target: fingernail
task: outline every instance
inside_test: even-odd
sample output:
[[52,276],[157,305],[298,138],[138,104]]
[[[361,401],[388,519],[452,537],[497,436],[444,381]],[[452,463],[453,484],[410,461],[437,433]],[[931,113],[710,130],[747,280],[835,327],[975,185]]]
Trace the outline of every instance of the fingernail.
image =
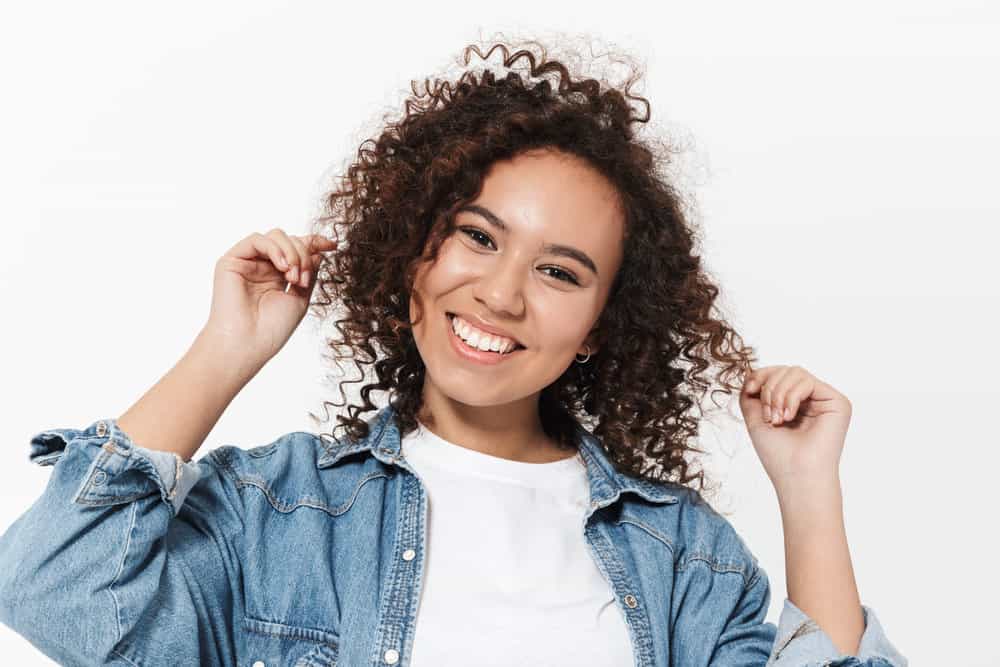
[[785,420],[791,420],[792,416],[792,413],[790,407],[789,407],[785,409],[785,414],[784,416]]
[[309,271],[304,271],[302,275],[302,280],[303,286],[308,286],[309,283],[310,273]]
[[764,416],[764,420],[768,422],[772,421],[771,420],[771,417],[770,410],[769,406],[765,405],[763,409]]
[[294,282],[298,282],[298,267],[294,265],[291,269],[291,281]]

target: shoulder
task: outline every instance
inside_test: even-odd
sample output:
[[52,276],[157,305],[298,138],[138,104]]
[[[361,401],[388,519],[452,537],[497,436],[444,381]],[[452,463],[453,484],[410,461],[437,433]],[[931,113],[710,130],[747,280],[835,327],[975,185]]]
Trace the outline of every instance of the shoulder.
[[302,431],[296,431],[283,434],[264,444],[249,446],[225,445],[213,449],[205,457],[208,462],[235,476],[245,476],[264,473],[270,470],[282,470],[314,467],[324,448],[320,436]]
[[244,493],[256,492],[279,511],[289,511],[300,505],[308,504],[333,510],[344,503],[349,503],[362,484],[380,477],[389,477],[391,473],[373,456],[349,457],[336,465],[320,467],[319,463],[330,450],[342,445],[329,442],[318,434],[302,431],[295,431],[281,435],[269,442],[251,447],[226,445],[213,450],[204,458],[225,474]]
[[695,571],[704,569],[719,574],[728,573],[739,574],[747,585],[757,573],[758,560],[729,520],[717,512],[698,490],[677,484],[664,483],[663,487],[678,499],[675,503],[653,506],[648,503],[630,504],[623,514],[623,521],[643,522],[647,526],[658,531],[661,541],[668,541],[673,554],[674,567],[678,574],[691,570]]

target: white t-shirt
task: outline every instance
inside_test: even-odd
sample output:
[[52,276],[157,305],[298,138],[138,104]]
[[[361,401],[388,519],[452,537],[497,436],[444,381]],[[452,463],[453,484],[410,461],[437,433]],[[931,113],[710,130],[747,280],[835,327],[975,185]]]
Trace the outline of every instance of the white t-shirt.
[[474,664],[483,667],[629,666],[634,664],[628,629],[610,586],[597,567],[583,533],[583,519],[589,504],[589,484],[580,454],[552,463],[524,463],[488,455],[448,442],[422,426],[401,438],[402,452],[428,493],[428,536],[424,575],[415,628],[412,667],[443,667]]

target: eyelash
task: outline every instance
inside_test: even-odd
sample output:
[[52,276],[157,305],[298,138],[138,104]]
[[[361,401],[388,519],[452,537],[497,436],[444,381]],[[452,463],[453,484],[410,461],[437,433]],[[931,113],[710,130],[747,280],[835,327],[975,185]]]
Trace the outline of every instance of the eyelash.
[[[576,285],[580,284],[573,274],[557,267],[542,267],[554,271],[566,277],[564,278],[550,274],[558,280]],[[473,234],[479,234],[492,243],[490,236],[478,228],[472,227],[462,227],[458,229],[474,240]],[[483,246],[485,244],[475,241],[479,245]]]

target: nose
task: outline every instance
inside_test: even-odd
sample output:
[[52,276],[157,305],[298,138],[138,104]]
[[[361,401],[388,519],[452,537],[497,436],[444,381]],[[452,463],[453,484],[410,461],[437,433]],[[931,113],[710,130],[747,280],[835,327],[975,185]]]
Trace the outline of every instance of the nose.
[[497,262],[491,266],[489,271],[480,277],[475,286],[473,293],[474,298],[495,313],[508,317],[517,318],[523,316],[525,309],[522,280],[523,269],[514,257],[508,257]]

